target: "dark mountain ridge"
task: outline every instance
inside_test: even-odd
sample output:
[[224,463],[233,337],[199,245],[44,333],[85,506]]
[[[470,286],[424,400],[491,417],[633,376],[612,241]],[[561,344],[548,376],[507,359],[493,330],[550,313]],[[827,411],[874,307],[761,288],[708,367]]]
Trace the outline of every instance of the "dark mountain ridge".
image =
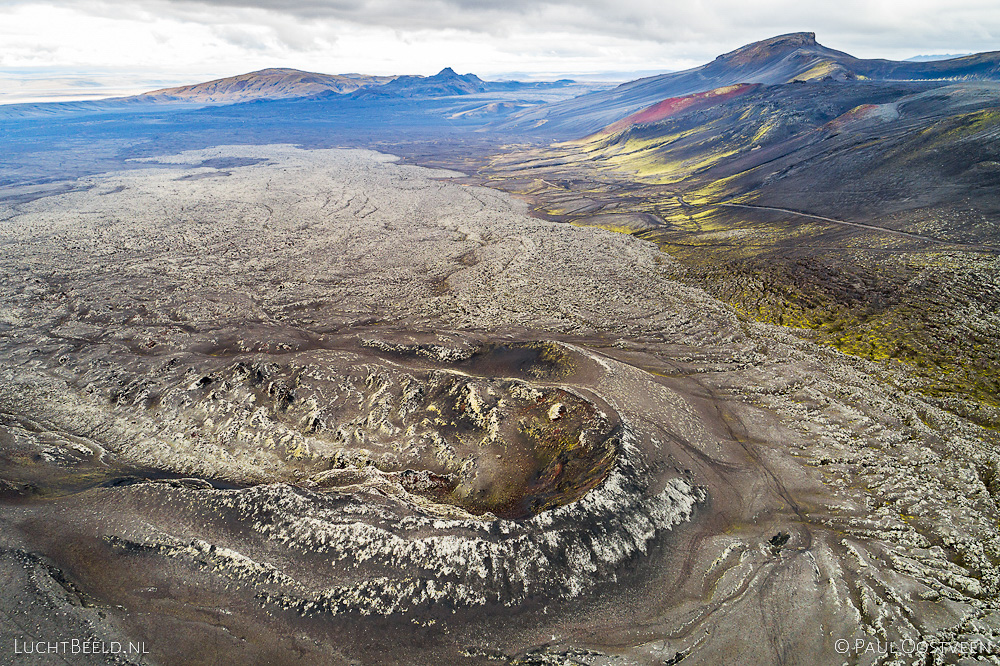
[[511,123],[511,127],[544,127],[557,138],[577,137],[596,131],[641,109],[663,100],[745,83],[772,85],[801,81],[833,80],[838,81],[870,80],[877,81],[949,81],[1000,80],[1000,52],[991,52],[941,61],[913,62],[861,59],[819,44],[811,31],[782,35],[750,44],[719,56],[713,61],[692,69],[635,80],[606,91],[601,91],[518,115]]

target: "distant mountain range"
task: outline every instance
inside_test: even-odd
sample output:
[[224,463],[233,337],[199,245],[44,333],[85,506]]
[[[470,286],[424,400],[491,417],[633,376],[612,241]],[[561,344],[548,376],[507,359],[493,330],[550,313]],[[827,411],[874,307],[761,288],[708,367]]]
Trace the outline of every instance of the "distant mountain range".
[[914,56],[905,60],[905,62],[926,62],[948,60],[973,55],[973,53],[964,53],[960,54],[946,54],[920,55]]
[[[83,102],[3,106],[0,115],[4,118],[129,111],[144,113],[203,106],[217,106],[251,102],[294,103],[316,101],[342,106],[379,104],[381,100],[394,100],[395,113],[406,115],[406,106],[433,100],[468,97],[469,104],[441,110],[445,119],[483,117],[493,130],[558,139],[578,138],[606,129],[620,131],[614,123],[637,124],[687,108],[714,104],[718,93],[702,98],[678,99],[736,86],[785,84],[798,81],[867,82],[951,82],[1000,79],[1000,51],[939,60],[899,61],[860,59],[817,43],[815,33],[801,32],[778,36],[741,47],[696,68],[638,79],[613,88],[564,80],[547,82],[486,81],[471,73],[459,74],[448,66],[433,76],[344,74],[332,75],[285,68],[272,68],[196,84],[162,89],[134,96]],[[749,90],[741,87],[731,92],[742,95]]]
[[433,76],[406,75],[398,76],[380,76],[357,74],[333,75],[309,72],[285,68],[272,68],[196,84],[153,91],[131,98],[138,101],[155,102],[232,103],[251,101],[315,97],[350,94],[356,98],[383,97],[435,97],[485,92],[490,86],[474,74],[459,75],[452,68],[448,67]]
[[354,99],[447,97],[489,92],[546,89],[573,84],[569,79],[552,82],[484,81],[473,73],[459,75],[449,66],[432,76],[409,75],[391,76],[380,76],[357,74],[330,75],[285,68],[267,69],[197,84],[154,91],[125,99],[138,102],[223,104],[262,100],[305,98],[320,99],[347,95]]
[[[332,75],[285,68],[271,68],[201,83],[161,89],[133,96],[83,101],[40,103],[0,104],[0,118],[52,117],[69,114],[132,112],[144,113],[173,109],[177,110],[255,102],[330,102],[338,105],[367,104],[390,99],[400,102],[428,100],[486,94],[491,99],[483,99],[472,106],[448,110],[446,115],[469,117],[501,113],[508,116],[515,109],[559,99],[564,99],[608,86],[594,83],[582,84],[566,79],[555,81],[484,81],[474,74],[459,75],[449,66],[432,76],[409,75],[383,76],[359,74]],[[528,93],[532,97],[519,99],[520,93]]]
[[459,75],[451,67],[446,67],[437,74],[429,77],[413,75],[399,76],[382,86],[372,87],[357,91],[354,95],[358,97],[383,96],[414,97],[414,96],[435,97],[455,95],[463,95],[488,91],[488,84],[474,74]]
[[1000,52],[991,52],[941,61],[911,62],[861,59],[819,44],[814,33],[803,32],[783,35],[754,43],[719,56],[714,61],[692,69],[635,80],[611,89],[527,111],[511,120],[510,128],[544,127],[556,136],[579,136],[594,132],[639,110],[663,100],[745,83],[780,84],[801,81],[831,80],[836,81],[867,80],[886,81],[969,80],[1000,80]]

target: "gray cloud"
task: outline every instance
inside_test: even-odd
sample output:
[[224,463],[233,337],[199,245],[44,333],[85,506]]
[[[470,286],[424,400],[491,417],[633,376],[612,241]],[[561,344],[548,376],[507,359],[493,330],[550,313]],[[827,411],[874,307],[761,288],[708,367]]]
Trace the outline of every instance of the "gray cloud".
[[813,3],[796,0],[706,0],[701,2],[649,0],[509,0],[503,3],[487,0],[249,0],[133,0],[129,2],[108,2],[114,6],[160,7],[181,15],[201,15],[206,6],[261,9],[304,19],[330,18],[363,25],[386,27],[403,31],[452,29],[503,37],[521,33],[533,34],[555,31],[675,44],[698,44],[706,46],[733,46],[783,32],[812,29],[823,40],[876,49],[953,47],[974,50],[1000,48],[1000,4],[978,0],[931,1],[847,0]]

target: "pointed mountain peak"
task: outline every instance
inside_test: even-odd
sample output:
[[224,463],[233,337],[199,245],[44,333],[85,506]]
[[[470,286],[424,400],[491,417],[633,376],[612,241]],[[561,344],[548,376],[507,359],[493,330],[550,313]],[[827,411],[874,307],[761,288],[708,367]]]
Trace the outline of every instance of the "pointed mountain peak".
[[436,76],[439,77],[456,77],[459,75],[450,67],[446,67],[440,71]]

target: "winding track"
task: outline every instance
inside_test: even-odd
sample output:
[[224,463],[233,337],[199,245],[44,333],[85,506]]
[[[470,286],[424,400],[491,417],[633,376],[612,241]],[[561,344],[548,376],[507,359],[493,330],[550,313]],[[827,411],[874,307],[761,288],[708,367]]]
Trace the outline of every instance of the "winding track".
[[[1000,246],[980,244],[970,244],[947,241],[904,231],[891,229],[875,225],[846,221],[802,212],[784,208],[749,204],[727,203],[715,203],[711,204],[702,204],[702,207],[726,207],[775,211],[836,224],[855,227],[899,236],[928,243],[977,251],[994,252],[1000,251]],[[678,200],[682,201],[682,195],[677,195]],[[683,201],[681,205],[690,205]]]

